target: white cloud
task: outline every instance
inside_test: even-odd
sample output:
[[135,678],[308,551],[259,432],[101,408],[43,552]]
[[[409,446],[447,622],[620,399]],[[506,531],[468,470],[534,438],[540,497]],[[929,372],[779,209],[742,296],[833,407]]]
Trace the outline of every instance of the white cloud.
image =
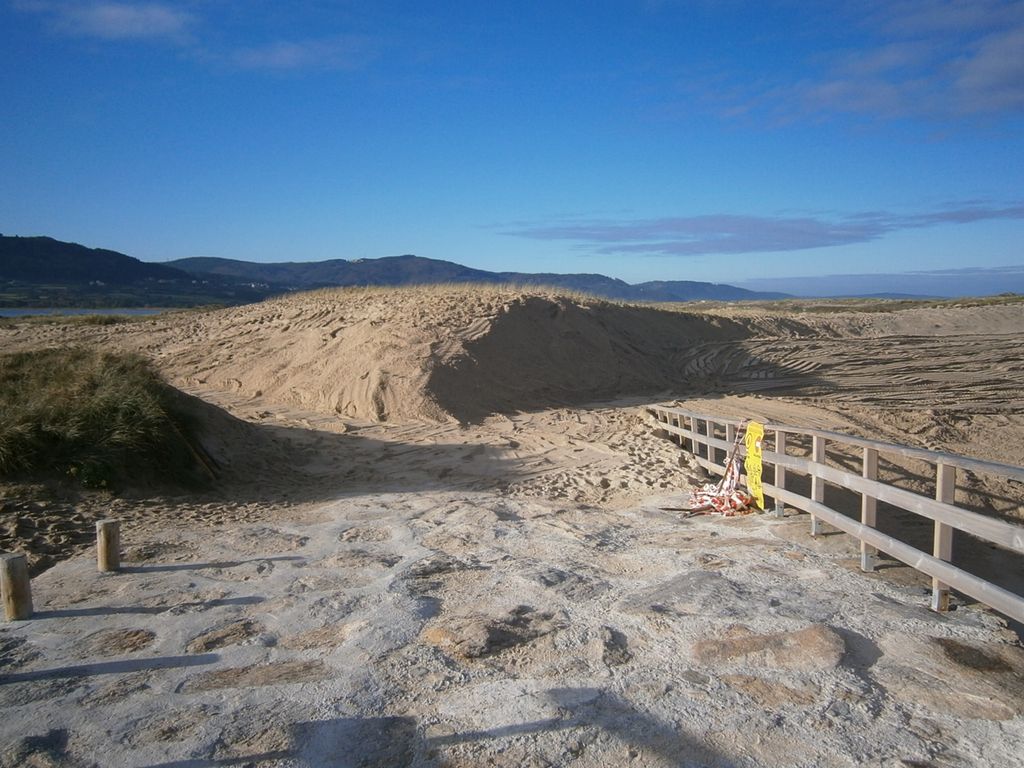
[[995,205],[984,201],[973,201],[918,214],[904,214],[882,211],[869,211],[831,218],[809,216],[797,217],[720,214],[652,219],[569,221],[519,223],[503,234],[542,240],[575,240],[582,249],[605,254],[633,254],[657,256],[694,256],[708,254],[731,254],[765,252],[786,252],[852,244],[872,241],[896,231],[952,224],[965,224],[989,220],[1024,220],[1024,204]]
[[962,109],[983,112],[1024,108],[1024,22],[1015,28],[988,36],[980,41],[974,54],[956,62],[954,69],[956,74],[955,85]]
[[354,70],[363,68],[376,58],[380,46],[377,42],[364,36],[341,34],[302,39],[279,39],[252,46],[210,45],[205,38],[211,36],[211,29],[201,29],[199,17],[170,2],[128,2],[124,0],[12,0],[13,7],[18,11],[36,14],[46,20],[51,30],[64,35],[111,41],[133,40],[168,43],[195,59],[213,65],[265,71]]
[[358,69],[365,65],[374,56],[371,47],[365,39],[354,36],[337,36],[321,39],[290,41],[277,41],[261,46],[238,49],[231,54],[230,59],[234,64],[245,69],[285,70],[337,70]]
[[[855,48],[820,51],[804,62],[801,77],[791,78],[766,72],[753,86],[747,76],[733,75],[726,114],[766,113],[783,121],[840,114],[887,118],[915,117],[946,121],[981,116],[993,117],[1018,112],[1024,107],[1024,0],[973,0],[967,3],[944,0],[862,0],[846,7],[854,9],[850,27],[864,40]],[[721,102],[723,90],[718,86],[708,97]]]
[[192,21],[191,15],[164,5],[153,3],[130,5],[122,3],[100,3],[71,10],[64,21],[70,31],[111,39],[142,38],[174,38],[184,33]]
[[15,9],[43,14],[56,30],[64,34],[110,40],[146,39],[153,40],[182,40],[196,20],[192,14],[166,3],[152,2],[133,3],[123,2],[48,2],[44,0],[21,0],[15,3]]

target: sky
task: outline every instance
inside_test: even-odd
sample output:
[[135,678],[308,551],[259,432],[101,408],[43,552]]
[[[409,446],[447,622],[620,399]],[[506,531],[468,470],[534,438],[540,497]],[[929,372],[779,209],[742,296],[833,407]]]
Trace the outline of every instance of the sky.
[[359,2],[0,0],[0,233],[45,235],[158,261],[199,255],[270,262],[370,258],[411,253],[495,271],[602,273],[629,281],[702,280],[781,290],[778,278],[933,273],[997,278],[1024,258],[1024,1],[857,0],[822,2],[624,0],[601,2]]

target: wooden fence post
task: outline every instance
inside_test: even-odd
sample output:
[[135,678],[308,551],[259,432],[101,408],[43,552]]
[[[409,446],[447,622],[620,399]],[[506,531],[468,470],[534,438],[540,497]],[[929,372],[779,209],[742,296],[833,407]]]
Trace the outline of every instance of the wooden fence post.
[[[956,467],[944,464],[938,462],[936,472],[936,490],[935,497],[937,501],[953,504],[955,500]],[[949,562],[952,556],[953,528],[946,524],[934,521],[934,540],[933,557]],[[933,577],[931,607],[933,611],[944,612],[949,610],[949,586]]]
[[[814,435],[812,439],[812,461],[823,464],[825,460],[825,439],[818,435]],[[812,474],[811,487],[811,499],[822,504],[824,500],[824,480],[818,474]],[[821,524],[817,516],[811,515],[811,536],[818,536],[821,532]]]
[[[736,427],[730,423],[726,423],[725,433],[726,441],[731,447],[736,437]],[[727,463],[730,449],[726,450],[723,463]]]
[[689,417],[690,426],[690,430],[693,435],[691,439],[692,452],[694,456],[699,458],[700,454],[699,447],[697,422],[696,417]]
[[99,572],[111,572],[119,570],[120,566],[120,521],[109,519],[96,522],[97,543],[97,564]]
[[[876,527],[877,498],[862,492],[861,507],[861,523],[872,528]],[[865,479],[877,480],[878,472],[878,449],[864,447],[863,453],[862,475]],[[861,570],[865,572],[871,572],[875,570],[875,557],[878,550],[861,540],[860,544],[861,556]]]
[[[781,490],[785,490],[786,474],[786,467],[776,463],[775,468],[774,484]],[[775,452],[781,455],[785,455],[786,451],[786,432],[781,430],[776,430],[775,435]],[[785,505],[780,499],[776,498],[773,515],[777,518],[783,518]]]
[[7,621],[23,620],[31,617],[33,609],[30,580],[28,570],[27,560],[24,554],[14,554],[8,553],[0,556],[0,590],[4,606],[5,617]]
[[[670,419],[663,411],[655,409],[654,414],[654,418],[659,424],[664,424],[669,423]],[[655,430],[655,435],[660,437],[664,436],[671,440],[672,437],[671,433],[666,430],[663,430],[660,426]]]

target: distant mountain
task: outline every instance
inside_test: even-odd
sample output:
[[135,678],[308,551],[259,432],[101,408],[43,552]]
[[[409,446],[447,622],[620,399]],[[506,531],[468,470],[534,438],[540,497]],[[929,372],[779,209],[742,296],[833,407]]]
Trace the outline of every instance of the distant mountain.
[[115,251],[91,248],[46,237],[0,237],[0,303],[9,306],[169,306],[190,306],[213,303],[242,304],[284,292],[334,286],[399,285],[467,282],[550,286],[619,300],[655,302],[705,300],[757,300],[785,298],[784,293],[766,293],[725,285],[688,281],[658,281],[634,285],[599,274],[575,274],[496,272],[475,269],[452,262],[409,255],[368,259],[303,262],[260,263],[218,258],[186,258],[160,264],[148,263]]
[[631,285],[621,280],[598,274],[578,274],[493,272],[471,268],[452,262],[408,255],[349,261],[340,259],[316,262],[257,263],[217,258],[189,258],[172,261],[166,264],[198,276],[213,274],[238,280],[264,282],[291,290],[333,286],[372,285],[401,285],[430,283],[473,282],[550,286],[621,300],[658,302],[704,300],[762,300],[786,298],[788,294],[759,292],[728,285],[689,281],[660,281]]
[[632,286],[640,292],[637,298],[643,297],[648,301],[689,301],[698,300],[721,301],[768,300],[789,298],[788,293],[755,291],[725,284],[690,281],[652,281]]
[[611,298],[624,299],[634,287],[624,281],[599,274],[584,273],[570,274],[502,272],[494,275],[495,281],[521,285],[546,286],[562,288]]
[[501,272],[496,275],[504,281],[526,285],[546,285],[564,288],[621,300],[649,302],[682,302],[698,300],[724,301],[743,300],[767,300],[787,298],[787,294],[754,291],[723,284],[689,281],[657,281],[633,284],[598,274],[570,274]]
[[370,285],[394,285],[447,282],[495,282],[494,273],[474,269],[451,262],[408,255],[372,259],[346,260],[340,259],[312,262],[258,263],[227,259],[198,257],[169,261],[167,265],[197,275],[215,275],[248,281],[262,282],[294,290],[333,286]]
[[179,307],[209,304],[237,304],[260,300],[270,294],[267,286],[255,287],[215,276],[199,277],[168,265],[145,262],[115,251],[91,248],[46,237],[0,236],[0,305],[12,307]]
[[113,285],[122,285],[151,280],[179,280],[191,282],[192,276],[187,273],[163,264],[148,263],[114,251],[88,248],[79,244],[63,242],[47,237],[0,236],[0,279],[30,282],[54,282],[85,283],[97,281]]
[[946,298],[941,296],[921,294],[903,293],[889,293],[884,292],[880,293],[846,294],[823,297],[824,298],[839,300],[848,299],[867,299],[888,300],[909,300],[913,301],[932,300]]

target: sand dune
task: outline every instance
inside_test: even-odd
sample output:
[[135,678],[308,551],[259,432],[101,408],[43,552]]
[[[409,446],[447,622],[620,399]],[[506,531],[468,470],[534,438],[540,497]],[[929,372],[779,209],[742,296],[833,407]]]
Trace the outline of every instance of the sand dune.
[[70,335],[62,328],[4,329],[6,346],[75,342],[124,345],[151,354],[177,384],[229,392],[343,417],[381,421],[422,420],[477,420],[490,413],[561,404],[578,404],[602,398],[672,389],[680,382],[676,355],[696,342],[740,339],[750,335],[749,322],[715,316],[662,311],[561,295],[527,294],[492,287],[457,286],[398,290],[360,289],[315,292],[209,313],[185,313],[120,327],[76,328]]
[[493,413],[559,404],[576,404],[605,397],[668,389],[678,380],[672,362],[662,356],[696,340],[736,339],[747,334],[741,323],[558,296],[532,296],[475,288],[400,290],[335,291],[288,298],[215,314],[180,329],[159,347],[159,360],[176,379],[188,385],[206,385],[345,417],[390,421],[413,419],[470,421]]
[[354,289],[313,292],[215,312],[175,314],[121,326],[3,326],[0,335],[7,349],[79,342],[125,346],[141,350],[155,358],[174,381],[184,387],[228,392],[342,417],[382,421],[423,420],[478,420],[490,414],[558,405],[576,405],[612,397],[712,390],[730,393],[800,388],[802,395],[842,397],[872,405],[953,407],[967,395],[974,410],[1019,410],[1020,388],[1014,385],[1024,363],[1015,339],[1024,325],[1024,304],[913,309],[896,312],[776,313],[725,308],[698,312],[624,305],[558,294],[526,293],[492,287],[456,286],[403,289]]

